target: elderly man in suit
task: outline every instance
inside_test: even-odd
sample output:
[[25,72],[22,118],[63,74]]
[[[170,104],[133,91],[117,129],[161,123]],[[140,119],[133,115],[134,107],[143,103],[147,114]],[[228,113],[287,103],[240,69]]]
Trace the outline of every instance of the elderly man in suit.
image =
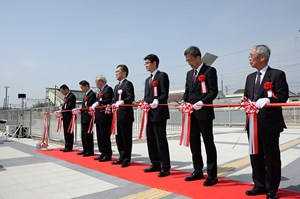
[[[283,117],[281,107],[263,107],[267,104],[272,103],[282,103],[286,102],[289,96],[289,90],[285,74],[283,71],[271,68],[268,64],[271,52],[269,48],[265,45],[255,45],[251,50],[249,57],[250,65],[257,70],[257,71],[248,75],[246,81],[244,93],[244,98],[256,102],[256,107],[260,109],[257,115],[258,127],[258,154],[254,154],[250,155],[252,170],[252,176],[254,183],[253,189],[246,191],[246,195],[252,196],[253,195],[266,194],[267,199],[273,199],[277,198],[277,191],[280,183],[281,175],[281,164],[279,144],[279,137],[284,128],[286,128]],[[249,126],[248,128],[248,136],[249,134]]]
[[[94,152],[93,131],[88,132],[90,123],[91,117],[88,110],[81,110],[81,137],[82,141],[83,151],[78,153],[78,155],[83,155],[84,157],[89,156],[94,156]],[[96,99],[96,95],[90,88],[90,83],[85,80],[83,80],[79,82],[80,87],[83,93],[85,93],[82,103],[82,108],[88,108],[92,106],[95,103]]]
[[204,178],[203,171],[203,159],[201,153],[201,134],[203,139],[207,157],[207,172],[208,176],[202,185],[207,186],[212,186],[218,182],[217,175],[217,154],[215,144],[214,145],[213,126],[214,112],[213,107],[202,107],[203,104],[212,104],[218,93],[217,78],[217,74],[216,69],[203,63],[201,57],[201,53],[198,47],[192,46],[185,50],[184,54],[187,62],[192,68],[192,70],[188,71],[186,77],[185,91],[183,97],[183,101],[193,104],[194,111],[191,115],[190,145],[192,156],[194,171],[191,175],[185,178],[186,181],[190,181],[202,179]]
[[64,134],[65,144],[65,148],[61,151],[65,152],[69,152],[73,150],[74,136],[74,134],[70,132],[68,132],[68,129],[72,118],[72,114],[71,110],[75,108],[76,104],[76,96],[71,92],[70,91],[68,86],[64,84],[60,87],[60,92],[65,96],[64,98],[64,102],[62,106],[62,115]]
[[127,66],[122,64],[117,66],[116,71],[116,78],[119,82],[114,89],[114,96],[113,101],[118,109],[117,114],[117,133],[116,138],[117,146],[119,153],[119,158],[117,161],[113,161],[111,164],[116,165],[120,164],[122,168],[130,166],[131,157],[132,149],[132,128],[134,120],[133,110],[133,106],[121,106],[124,105],[129,104],[129,105],[133,103],[135,97],[134,93],[134,89],[133,85],[127,78],[129,71]]
[[107,105],[111,103],[113,98],[113,89],[107,84],[107,80],[105,76],[101,75],[97,75],[96,78],[95,82],[98,89],[99,89],[99,93],[97,97],[97,101],[92,105],[91,109],[95,110],[95,119],[97,135],[97,141],[100,154],[98,157],[94,158],[94,160],[98,160],[101,162],[110,161],[112,156],[111,142],[110,137],[111,124],[112,120],[112,115],[110,114],[106,114],[105,112],[105,108],[95,108],[98,106],[102,106]]
[[167,74],[158,70],[159,62],[159,58],[153,54],[149,54],[144,58],[145,62],[146,69],[150,72],[150,76],[145,81],[145,86],[144,101],[150,104],[151,108],[148,113],[147,130],[146,129],[148,152],[151,163],[150,167],[144,170],[146,172],[150,172],[159,171],[158,177],[164,177],[170,175],[170,159],[166,128],[167,123],[167,119],[170,119],[168,106],[159,106],[159,104],[167,104],[168,100],[169,90],[169,79]]

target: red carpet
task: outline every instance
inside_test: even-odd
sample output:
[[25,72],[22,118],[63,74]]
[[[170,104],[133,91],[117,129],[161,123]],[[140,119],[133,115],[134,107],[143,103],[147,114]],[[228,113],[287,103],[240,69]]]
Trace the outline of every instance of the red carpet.
[[[252,189],[252,184],[231,180],[224,178],[219,178],[219,182],[217,185],[210,187],[204,187],[202,184],[204,180],[199,180],[191,182],[185,182],[184,179],[189,173],[176,170],[171,170],[171,175],[167,177],[161,178],[157,177],[158,172],[150,173],[144,173],[143,170],[149,167],[149,165],[133,162],[131,162],[131,166],[125,168],[121,168],[120,165],[112,165],[111,162],[99,162],[92,159],[95,157],[84,157],[77,155],[77,151],[66,153],[60,152],[58,148],[50,151],[36,150],[39,152],[46,155],[63,160],[88,168],[95,170],[133,182],[155,188],[186,196],[191,198],[212,199],[219,198],[242,199],[244,198],[249,199],[265,199],[266,195],[254,196],[249,197],[245,195],[245,190]],[[300,199],[300,193],[280,189],[278,193],[279,198],[290,199]]]

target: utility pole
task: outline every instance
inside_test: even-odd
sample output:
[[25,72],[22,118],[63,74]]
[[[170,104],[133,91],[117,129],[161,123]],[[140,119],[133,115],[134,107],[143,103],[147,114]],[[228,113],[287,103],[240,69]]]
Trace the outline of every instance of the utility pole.
[[4,86],[5,90],[6,88],[5,94],[4,107],[4,109],[7,109],[8,107],[9,102],[8,101],[8,93],[7,95],[9,86]]
[[56,90],[57,86],[55,84],[55,89],[54,93],[55,95],[54,102],[54,106],[56,106],[56,92],[57,88]]

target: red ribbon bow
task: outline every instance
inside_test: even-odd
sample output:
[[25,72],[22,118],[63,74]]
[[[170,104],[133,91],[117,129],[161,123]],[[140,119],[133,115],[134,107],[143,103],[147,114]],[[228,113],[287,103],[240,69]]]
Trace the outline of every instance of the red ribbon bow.
[[88,101],[88,97],[85,97],[84,100],[86,103]]
[[66,99],[64,99],[64,104],[67,104],[68,102],[68,100]]
[[180,111],[181,111],[183,115],[182,116],[182,128],[180,140],[180,145],[182,145],[182,144],[187,147],[189,146],[190,142],[190,137],[191,119],[191,114],[193,111],[193,105],[189,103],[185,104],[186,103],[182,103],[180,106]]
[[146,137],[146,133],[148,118],[148,113],[150,109],[150,105],[146,102],[144,100],[140,100],[140,101],[139,105],[143,112],[142,119],[141,127],[139,137],[139,139],[142,139],[143,136]]
[[157,87],[158,85],[158,81],[153,81],[152,84],[153,87]]

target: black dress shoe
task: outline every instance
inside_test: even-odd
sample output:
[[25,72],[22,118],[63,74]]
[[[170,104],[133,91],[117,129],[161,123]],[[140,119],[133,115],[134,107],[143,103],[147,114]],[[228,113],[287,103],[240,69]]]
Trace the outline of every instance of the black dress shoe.
[[124,162],[121,164],[122,169],[123,168],[130,166],[130,162],[126,162],[128,161]]
[[101,159],[100,155],[95,158],[93,159],[96,160],[100,160]]
[[151,165],[150,167],[144,170],[144,172],[150,172],[161,171],[161,166],[159,165]]
[[83,154],[84,157],[93,156],[95,154],[93,153],[87,152]]
[[73,150],[71,149],[64,149],[63,152],[71,152]]
[[210,186],[215,185],[218,181],[217,177],[209,177],[204,181],[203,185],[206,186]]
[[248,190],[244,193],[247,193],[245,194],[249,196],[253,196],[257,195],[266,194],[266,190],[262,188],[259,189],[259,188],[254,187],[253,189],[249,190]]
[[277,194],[276,193],[272,193],[268,192],[266,196],[267,199],[277,199]]
[[204,179],[204,177],[203,173],[194,171],[191,175],[185,178],[185,181],[192,181],[202,179]]
[[64,151],[66,149],[59,149],[59,151]]
[[116,160],[118,161],[113,161],[111,164],[115,165],[122,164],[123,161],[121,160]]
[[79,152],[78,151],[77,155],[84,155],[86,153],[83,151]]
[[170,175],[170,170],[164,170],[164,169],[160,171],[158,175],[158,177],[165,177]]
[[102,162],[111,161],[111,157],[105,156],[101,158],[100,157],[99,162]]

